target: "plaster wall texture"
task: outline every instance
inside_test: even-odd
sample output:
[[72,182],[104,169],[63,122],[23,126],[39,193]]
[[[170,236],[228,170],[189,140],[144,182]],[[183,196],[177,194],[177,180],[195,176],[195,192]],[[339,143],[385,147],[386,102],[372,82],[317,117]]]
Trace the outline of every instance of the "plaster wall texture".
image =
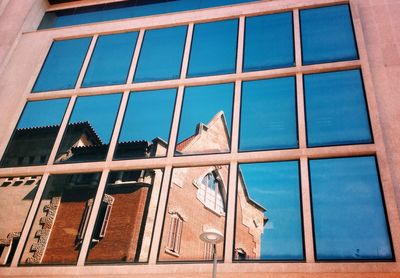
[[[301,159],[302,180],[307,180],[307,157],[320,157],[333,153],[337,155],[350,153],[356,155],[378,153],[378,158],[395,253],[400,252],[400,227],[398,218],[400,199],[400,174],[397,170],[400,165],[400,125],[398,125],[400,99],[398,95],[400,86],[399,76],[400,72],[400,18],[400,2],[396,0],[350,0],[357,35],[366,90],[369,99],[369,108],[374,130],[375,145],[349,146],[313,150],[301,148],[297,150],[264,152],[244,154],[219,155],[219,162],[228,162],[232,159],[243,161],[261,161],[267,159]],[[206,11],[196,11],[180,13],[173,17],[166,15],[79,26],[34,32],[27,32],[34,30],[43,15],[43,0],[26,0],[22,6],[18,0],[10,0],[0,15],[0,32],[3,39],[0,49],[0,101],[3,105],[0,120],[0,155],[4,152],[6,145],[25,103],[27,99],[38,99],[51,98],[50,94],[37,94],[31,97],[29,94],[53,38],[85,36],[102,32],[117,32],[123,30],[137,30],[144,26],[171,26],[178,23],[183,24],[215,18],[239,17],[246,14],[255,14],[273,10],[282,10],[298,7],[344,2],[332,0],[277,0],[237,7],[217,8]],[[229,256],[225,256],[225,263],[218,266],[219,277],[364,277],[400,277],[400,265],[396,262],[368,263],[315,263],[312,254],[313,246],[308,189],[302,188],[304,224],[304,235],[306,246],[306,263],[261,263],[239,264],[231,263]],[[9,267],[0,269],[0,276],[26,277],[53,276],[64,277],[73,276],[92,277],[116,275],[127,277],[134,273],[143,277],[209,277],[211,272],[211,264],[160,265],[155,262],[155,253],[152,249],[149,265],[121,266],[117,268],[110,266],[44,267]],[[118,86],[118,90],[157,88],[167,85],[172,86],[207,84],[217,81],[213,76],[188,80],[156,82],[152,84],[130,85]],[[0,169],[0,175],[41,173],[46,170],[67,172],[82,171],[86,164],[68,166],[62,165],[37,167],[33,169],[26,167],[8,170]],[[104,93],[117,90],[110,86],[91,90],[82,90],[78,92],[74,89],[62,92],[57,96],[73,96],[77,94]],[[187,156],[177,160],[176,165],[203,164],[212,163],[214,157],[208,156],[197,160]],[[129,162],[93,163],[92,169],[124,169],[130,166]],[[171,170],[171,163],[166,157],[141,163],[150,167],[166,167],[166,173]],[[237,76],[245,79],[248,75],[239,71],[235,74],[219,77],[222,81],[234,81]],[[337,65],[338,69],[360,66],[359,62],[344,62]],[[299,121],[300,146],[304,145],[304,122]],[[325,69],[325,64],[307,67],[308,72],[315,72]],[[276,70],[267,76],[274,76],[294,72],[287,70]],[[166,193],[165,189],[160,194],[160,200],[165,200]],[[225,253],[232,253],[232,247],[226,246]],[[233,223],[228,219],[227,229],[232,229]],[[233,136],[232,141],[234,151],[237,139]],[[160,227],[157,227],[154,236],[160,235]],[[232,234],[226,234],[227,241],[232,240]],[[31,212],[27,221],[32,221],[34,216]],[[163,181],[163,188],[167,187],[168,181]],[[237,126],[234,115],[233,130]],[[228,193],[235,193],[234,189],[230,188]],[[239,104],[235,97],[235,108]],[[297,41],[296,52],[300,49]],[[163,218],[158,215],[156,221]],[[230,203],[228,210],[234,206]]]

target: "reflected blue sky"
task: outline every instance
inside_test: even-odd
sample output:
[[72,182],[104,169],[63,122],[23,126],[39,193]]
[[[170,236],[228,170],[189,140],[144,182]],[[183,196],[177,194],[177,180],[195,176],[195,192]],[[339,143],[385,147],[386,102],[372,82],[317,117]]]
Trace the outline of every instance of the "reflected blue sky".
[[195,24],[194,29],[190,55],[187,75],[191,77],[231,73],[235,72],[236,66],[236,51],[237,43],[238,21],[236,18],[231,20],[220,21],[200,24]]
[[99,136],[104,144],[108,144],[110,140],[119,107],[121,98],[121,94],[111,94],[107,95],[103,95],[83,97],[78,97],[71,117],[69,123],[83,122],[88,121],[95,131]]
[[154,1],[132,1],[112,3],[88,7],[83,7],[75,9],[69,9],[52,12],[47,12],[38,29],[43,29],[81,24],[87,23],[107,21],[112,20],[142,16],[160,14],[199,9],[204,8],[221,6],[240,3],[253,2],[257,0],[200,0],[182,0]]
[[168,143],[171,124],[173,114],[176,95],[176,89],[167,89],[163,90],[136,92],[131,93],[129,99],[118,143],[119,142],[142,140],[151,141],[157,137],[161,138]]
[[126,81],[138,35],[137,31],[128,33],[115,34],[99,36],[97,40],[93,55],[92,56],[82,86],[85,87],[109,85],[126,83]]
[[243,82],[242,91],[241,113],[240,126],[240,150],[244,151],[255,150],[294,148],[298,146],[297,135],[297,130],[295,80],[294,76],[293,77],[280,78]]
[[191,136],[195,133],[197,124],[201,123],[208,124],[213,117],[220,111],[224,112],[227,123],[228,132],[230,133],[231,128],[232,108],[234,85],[232,82],[227,84],[222,84],[193,87],[187,87],[185,90],[183,104],[180,121],[178,137],[178,143]]
[[312,9],[308,9],[300,11],[300,18],[303,60],[303,64],[311,64],[335,61],[358,59],[357,49],[352,24],[349,7],[346,3],[343,5],[339,5]]
[[59,125],[61,122],[68,104],[69,99],[65,98],[60,99],[27,102],[22,115],[18,123],[17,128],[43,127],[44,126]]
[[285,13],[273,14],[246,18],[244,55],[244,61],[243,65],[244,71],[260,70],[264,69],[293,66],[294,64],[293,33],[292,13],[290,12]]
[[361,76],[361,72],[357,70],[344,71],[305,75],[304,80],[305,97],[307,128],[307,136],[308,146],[338,145],[343,144],[368,143],[373,141],[371,136],[368,115]]
[[299,174],[298,161],[286,161],[284,162],[254,163],[250,164],[240,164],[239,168],[244,178],[250,198],[268,210],[265,213],[269,220],[264,227],[264,232],[261,238],[261,254],[260,259],[271,260],[298,260],[303,259],[303,245],[301,215],[300,209]]
[[56,90],[69,89],[74,88],[82,65],[88,49],[92,37],[88,38],[82,38],[69,40],[57,41],[53,42],[46,59],[34,86],[32,92],[38,92]]
[[392,255],[381,194],[379,180],[374,157],[359,157],[330,159],[310,160],[310,173],[313,211],[314,229],[317,255],[318,259],[391,259]]
[[180,26],[176,27],[146,31],[141,49],[137,67],[134,78],[134,82],[142,82],[159,80],[174,79],[179,78],[186,36],[187,26]]

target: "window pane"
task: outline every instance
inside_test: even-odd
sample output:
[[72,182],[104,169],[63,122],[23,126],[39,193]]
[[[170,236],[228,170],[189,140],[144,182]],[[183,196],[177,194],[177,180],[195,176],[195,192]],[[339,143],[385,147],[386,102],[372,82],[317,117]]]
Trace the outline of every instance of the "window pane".
[[83,82],[82,87],[103,86],[107,85],[122,84],[126,83],[127,78],[137,38],[137,32],[132,32],[130,33],[115,34],[109,35],[99,36]]
[[176,148],[176,155],[202,153],[209,153],[228,152],[230,148],[230,136],[232,112],[232,106],[234,85],[230,83],[228,84],[223,84],[193,87],[189,87],[185,89],[183,104],[180,121],[178,136],[178,142]]
[[57,90],[70,89],[74,88],[77,80],[87,51],[91,40],[91,38],[81,38],[69,40],[59,41],[54,41],[32,91],[35,92],[39,92]]
[[187,26],[179,26],[177,27],[146,31],[139,58],[134,80],[134,82],[141,82],[161,80],[174,79],[179,78],[186,36]]
[[131,18],[152,15],[193,10],[219,6],[232,5],[240,3],[253,2],[258,0],[200,0],[180,0],[156,1],[140,0],[138,1],[134,1],[114,2],[86,7],[80,7],[56,11],[46,12],[38,29],[44,29],[75,25],[89,23],[100,22],[120,19]]
[[[209,245],[204,242],[200,239],[200,235],[205,231],[213,229],[224,235],[225,231],[225,220],[227,205],[227,192],[229,169],[229,165],[219,165],[213,166],[178,168],[173,169],[166,211],[164,219],[164,224],[159,256],[159,261],[199,261],[212,259],[212,250]],[[213,176],[217,182],[216,186],[213,189],[207,186],[207,175]],[[222,242],[217,245],[217,259],[223,259],[223,244]]]
[[50,176],[46,186],[30,231],[20,262],[22,264],[76,264],[86,229],[88,220],[100,177],[100,173],[91,173],[87,174],[56,175]]
[[246,18],[244,55],[244,71],[249,71],[294,66],[293,34],[293,30],[292,13],[290,12],[277,14],[267,15]]
[[376,167],[375,157],[364,157],[342,158],[310,160],[310,173],[312,198],[315,244],[317,260],[389,260],[393,258],[390,241],[380,187],[380,183]]
[[23,226],[31,206],[32,202],[35,197],[37,189],[41,179],[41,176],[30,176],[26,177],[0,177],[0,223],[1,221],[0,230],[0,266],[5,265],[10,265],[20,238]]
[[187,76],[191,77],[231,73],[235,72],[236,66],[236,52],[237,40],[238,20],[234,19],[235,20],[230,20],[199,24],[195,25],[194,30]]
[[121,94],[104,95],[83,97],[78,97],[72,114],[62,140],[56,159],[56,163],[82,162],[97,161],[105,160],[108,150],[110,141],[121,99]]
[[239,165],[236,207],[236,221],[234,255],[235,260],[300,260],[304,259],[302,226],[300,193],[299,166],[297,161],[287,161],[283,162],[278,162],[243,164]]
[[353,31],[352,22],[349,7],[348,5],[337,5],[337,6],[309,9],[300,11],[301,34],[302,44],[303,64],[312,64],[336,61],[351,60],[358,58],[357,48]]
[[360,70],[344,71],[306,75],[304,76],[305,96],[308,146],[340,145],[372,142],[372,137],[370,131],[369,121],[365,98]]
[[110,262],[147,262],[148,258],[159,194],[163,173],[162,169],[148,169],[146,170],[118,171],[110,173],[97,217],[88,256],[87,261],[91,263]]
[[27,102],[13,135],[8,145],[1,162],[1,167],[10,167],[34,165],[43,165],[47,163],[63,117],[69,100],[64,98],[62,99],[37,101]]
[[297,135],[296,110],[295,77],[287,77],[285,78],[279,78],[244,82],[242,88],[242,93],[240,131],[240,150],[244,151],[255,150],[277,149],[294,148],[298,146]]
[[[129,99],[115,155],[114,156],[115,159],[126,159],[138,157],[144,157],[165,156],[167,151],[176,95],[176,89],[165,89],[163,90],[137,92],[132,92]],[[152,112],[148,113],[149,107],[151,107]]]

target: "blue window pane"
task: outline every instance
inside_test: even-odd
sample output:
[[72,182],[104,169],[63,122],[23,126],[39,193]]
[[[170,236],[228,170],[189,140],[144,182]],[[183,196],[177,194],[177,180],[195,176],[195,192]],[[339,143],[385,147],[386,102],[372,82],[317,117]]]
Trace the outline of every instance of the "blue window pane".
[[242,88],[241,117],[240,124],[240,150],[244,151],[255,150],[277,149],[294,148],[298,146],[297,135],[296,110],[295,77],[280,78],[244,82]]
[[[131,93],[128,103],[116,151],[114,158],[119,159],[125,159],[137,157],[144,157],[165,156],[167,151],[176,95],[176,89],[166,89],[153,91],[135,92]],[[148,112],[151,106],[151,113]]]
[[87,71],[83,82],[82,87],[103,86],[107,85],[122,84],[126,82],[137,38],[137,32],[132,32],[130,33],[115,34],[109,35],[99,36]]
[[91,38],[81,38],[72,40],[56,41],[54,42],[50,50],[32,91],[35,92],[39,92],[56,90],[71,89],[75,87],[76,82],[91,40]]
[[358,58],[357,48],[353,31],[349,5],[338,5],[335,6],[303,10],[300,12],[301,34],[302,44],[303,64],[312,64],[336,61],[351,60]]
[[152,15],[191,10],[237,4],[240,3],[254,2],[258,0],[201,0],[180,0],[158,1],[138,0],[140,1],[127,1],[97,5],[86,7],[81,7],[51,12],[47,12],[41,22],[39,29],[44,29],[51,28],[106,21]]
[[49,157],[55,141],[63,117],[68,103],[68,99],[64,98],[63,99],[36,101],[28,102],[25,107],[17,126],[4,154],[3,158],[1,162],[1,167],[9,167],[33,165],[42,165],[47,163]]
[[230,83],[228,84],[223,84],[193,87],[189,87],[185,89],[183,104],[180,120],[176,150],[176,155],[202,153],[216,153],[229,151],[230,147],[230,137],[232,114],[232,108],[234,84]]
[[245,38],[244,57],[244,71],[250,71],[267,69],[294,66],[293,31],[292,13],[290,12],[277,14],[267,15],[246,18]]
[[342,158],[310,160],[310,172],[312,199],[316,256],[318,260],[388,260],[393,258],[385,213],[383,205],[379,179],[376,167],[375,157],[354,157],[352,158]]
[[369,121],[361,76],[361,72],[358,70],[345,71],[306,75],[304,77],[307,129],[307,134],[308,146],[340,145],[372,142],[372,137],[370,131]]
[[141,82],[161,80],[174,79],[179,78],[186,36],[187,26],[181,26],[177,27],[146,31],[134,79],[134,82]]
[[235,260],[304,260],[300,191],[299,166],[297,161],[286,161],[284,162],[274,162],[264,163],[242,164],[239,165],[236,211],[236,221],[234,254]]
[[235,72],[236,64],[236,52],[237,40],[238,20],[234,19],[235,20],[230,20],[199,24],[195,25],[194,30],[190,56],[188,72],[189,77],[223,74],[231,73]]
[[59,149],[56,158],[56,163],[82,162],[97,161],[105,160],[109,146],[110,141],[121,99],[121,94],[112,94],[106,95],[78,97],[75,104],[73,112],[70,118]]

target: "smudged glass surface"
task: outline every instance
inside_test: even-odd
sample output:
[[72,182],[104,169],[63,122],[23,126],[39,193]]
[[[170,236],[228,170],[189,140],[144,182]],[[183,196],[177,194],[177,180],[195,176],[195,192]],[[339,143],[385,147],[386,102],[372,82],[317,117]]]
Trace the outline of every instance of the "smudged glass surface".
[[295,77],[280,78],[243,82],[242,89],[241,114],[240,125],[240,145],[239,147],[241,151],[260,150],[279,149],[294,148],[298,147],[296,115],[296,104],[295,81]]
[[353,31],[351,16],[349,6],[346,4],[326,7],[302,10],[300,12],[301,38],[302,42],[302,60],[304,65],[339,61],[358,59],[357,48]]
[[32,92],[40,92],[56,90],[73,89],[75,86],[85,57],[91,40],[91,36],[90,38],[82,38],[69,40],[57,41],[53,42],[33,89]]
[[274,162],[262,163],[240,164],[239,169],[237,183],[236,216],[234,256],[234,260],[274,260],[278,261],[297,260],[304,260],[300,191],[299,166],[298,161],[286,161],[284,162]]
[[214,75],[223,74],[234,73],[236,68],[236,53],[237,43],[238,21],[237,19],[228,20],[208,23],[195,24],[194,29],[190,55],[187,76],[190,77]]
[[183,105],[180,120],[177,143],[175,151],[176,155],[207,153],[213,153],[228,152],[230,149],[230,138],[232,114],[232,104],[233,100],[234,84],[229,83],[225,84],[212,85],[193,87],[186,87],[184,94]]
[[312,200],[316,258],[320,260],[389,260],[393,259],[390,240],[380,186],[379,176],[376,165],[375,156],[339,158],[328,159],[310,160],[310,173]]
[[48,160],[62,121],[69,99],[63,98],[62,99],[35,101],[29,101],[26,105],[1,161],[1,167],[11,167],[37,165],[42,165],[46,164]]
[[115,34],[99,36],[86,73],[82,86],[82,87],[105,86],[107,85],[122,84],[126,83],[127,78],[133,54],[137,39],[138,33],[136,32],[131,32],[129,33]]
[[56,163],[84,162],[105,160],[108,150],[110,141],[121,99],[121,94],[112,94],[106,95],[78,97],[75,104],[71,117],[69,121],[56,157]]
[[20,261],[21,265],[36,265],[40,264],[47,265],[55,264],[76,265],[92,208],[100,177],[100,173],[85,173],[85,174],[51,175],[48,180],[27,239]]
[[284,13],[274,14],[246,18],[244,54],[244,71],[251,71],[293,66],[295,64],[294,60],[293,37],[293,27],[292,12],[288,12]]
[[92,263],[136,262],[147,262],[149,254],[159,195],[163,174],[162,169],[148,169],[144,170],[118,171],[110,172],[105,190],[98,213],[88,253],[87,262]]
[[[174,168],[173,170],[164,220],[158,260],[163,261],[208,261],[212,259],[212,245],[204,242],[199,238],[204,231],[213,230],[225,236],[225,223],[227,207],[227,201],[229,165],[213,165],[213,166]],[[217,257],[219,260],[223,259],[223,241],[216,246]]]
[[138,157],[148,157],[165,156],[167,151],[176,95],[176,89],[153,90],[152,91],[132,92],[130,95],[115,154],[113,159],[126,159]]
[[76,25],[80,24],[100,22],[120,19],[176,12],[193,10],[205,8],[214,7],[237,4],[240,3],[254,2],[257,0],[201,0],[172,0],[164,1],[158,0],[156,1],[141,0],[137,1],[129,1],[103,4],[86,7],[81,7],[70,9],[66,9],[58,11],[46,12],[38,29],[45,29]]
[[307,142],[310,147],[330,145],[340,145],[364,143],[371,143],[372,139],[361,74],[359,70],[343,71],[305,75],[304,80],[305,98],[307,129]]
[[27,176],[25,177],[0,177],[0,208],[1,206],[0,215],[0,239],[1,243],[0,248],[0,266],[9,266],[11,263],[15,254],[16,249],[19,242],[23,226],[34,198],[42,176]]
[[176,27],[154,30],[147,30],[145,33],[144,40],[141,49],[137,67],[135,73],[134,82],[142,82],[162,80],[175,79],[179,78],[181,67],[184,47],[185,43],[187,27],[185,25]]

